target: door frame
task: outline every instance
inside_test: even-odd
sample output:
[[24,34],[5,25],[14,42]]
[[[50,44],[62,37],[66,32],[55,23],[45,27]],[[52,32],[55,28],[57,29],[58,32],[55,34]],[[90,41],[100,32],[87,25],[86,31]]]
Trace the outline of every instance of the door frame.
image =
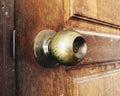
[[16,87],[15,78],[15,59],[13,57],[13,38],[14,22],[14,0],[0,0],[0,92],[1,96],[16,96],[16,91],[15,93],[16,88],[15,85]]

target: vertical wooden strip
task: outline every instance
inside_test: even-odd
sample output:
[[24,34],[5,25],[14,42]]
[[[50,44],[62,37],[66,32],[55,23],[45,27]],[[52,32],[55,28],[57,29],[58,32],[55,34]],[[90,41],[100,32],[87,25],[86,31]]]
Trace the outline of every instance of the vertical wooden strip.
[[12,34],[14,27],[14,0],[0,0],[0,92],[1,96],[15,96],[15,74],[14,61],[12,57]]
[[3,4],[3,0],[1,0],[0,3],[0,90],[1,96],[3,96],[3,89],[5,89],[3,84],[5,83],[3,83],[4,81],[3,69],[4,61],[3,63],[4,58],[3,54],[4,42],[3,37],[5,36],[2,34],[3,28],[3,16],[2,11],[3,13],[2,8],[4,8]]
[[[16,16],[15,23],[16,29],[18,37],[17,40],[19,43],[17,43],[17,53],[16,51],[17,57],[17,61],[16,65],[17,69],[17,96],[62,96],[66,93],[64,83],[63,81],[66,80],[64,74],[64,67],[49,69],[44,68],[37,63],[34,57],[33,49],[34,39],[36,35],[40,30],[47,29],[51,29],[57,31],[61,25],[63,25],[64,20],[63,11],[63,1],[61,0],[17,0],[15,4],[15,18]],[[68,80],[67,82],[69,82],[69,77]],[[64,95],[67,96],[71,96],[69,95]],[[67,85],[69,83],[65,84]]]

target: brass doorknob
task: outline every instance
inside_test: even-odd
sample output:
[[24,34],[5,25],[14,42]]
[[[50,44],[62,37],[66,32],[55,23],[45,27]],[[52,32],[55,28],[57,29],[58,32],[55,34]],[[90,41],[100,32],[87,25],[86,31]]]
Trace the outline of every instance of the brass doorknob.
[[58,64],[69,65],[73,65],[77,64],[80,60],[82,60],[85,55],[86,55],[87,47],[85,40],[85,38],[81,35],[75,31],[73,30],[66,30],[60,31],[56,33],[55,31],[51,30],[43,30],[39,32],[36,37],[34,43],[34,53],[36,58],[38,62],[39,63],[44,66],[47,67],[54,67],[60,65]]

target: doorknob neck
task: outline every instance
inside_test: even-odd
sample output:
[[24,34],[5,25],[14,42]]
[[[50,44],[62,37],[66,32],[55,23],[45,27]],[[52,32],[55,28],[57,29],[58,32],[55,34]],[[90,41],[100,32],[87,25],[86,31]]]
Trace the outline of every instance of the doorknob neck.
[[87,49],[86,42],[85,43],[85,38],[81,35],[75,31],[73,30],[64,30],[56,33],[55,31],[51,30],[41,30],[43,31],[39,32],[35,39],[34,46],[34,53],[36,58],[38,62],[39,63],[44,66],[47,67],[54,67],[59,65],[60,64],[66,65],[66,66],[70,65],[74,65],[78,63],[79,61],[83,59],[86,53]]

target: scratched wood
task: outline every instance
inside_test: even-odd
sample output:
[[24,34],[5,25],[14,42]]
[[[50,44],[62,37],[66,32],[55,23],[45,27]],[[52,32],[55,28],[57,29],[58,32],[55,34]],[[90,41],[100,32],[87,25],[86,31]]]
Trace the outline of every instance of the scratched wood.
[[[74,5],[74,0],[17,0],[15,3],[15,24],[17,32],[17,59],[16,63],[17,77],[17,95],[20,96],[99,96],[119,96],[120,94],[120,90],[119,86],[120,82],[119,78],[120,72],[119,73],[120,64],[118,61],[112,62],[107,62],[109,57],[109,59],[117,59],[113,56],[117,53],[116,57],[120,56],[119,55],[116,51],[112,50],[117,47],[111,45],[109,39],[107,38],[103,38],[101,43],[101,38],[95,38],[96,41],[92,42],[95,39],[89,38],[87,36],[87,42],[91,43],[89,45],[88,43],[89,50],[87,55],[86,58],[90,57],[93,60],[83,60],[84,62],[83,66],[76,66],[70,67],[60,66],[56,68],[45,68],[38,64],[34,57],[33,47],[34,41],[34,39],[36,35],[40,30],[47,29],[52,29],[56,31],[57,31],[62,28],[63,25],[75,28],[78,28],[82,30],[93,31],[97,33],[101,33],[114,34],[119,35],[120,33],[120,29],[115,27],[111,27],[107,25],[96,23],[91,22],[88,20],[81,19],[77,17],[73,18],[71,13],[73,10]],[[106,52],[107,48],[112,51],[114,52],[114,54],[108,53]],[[101,54],[99,57],[99,50],[102,54],[102,50],[104,53],[103,57]],[[88,64],[92,61],[96,61],[96,64]],[[117,39],[113,40],[113,45],[116,45],[116,40]],[[103,64],[97,64],[102,60]],[[112,49],[110,49],[108,45],[112,46]],[[106,46],[104,47],[106,48],[101,48],[102,45]],[[97,39],[100,44],[101,46],[97,43]],[[75,2],[79,2],[79,0],[75,0]],[[83,2],[87,1],[88,0],[83,0]],[[92,10],[92,8],[94,7],[90,6]],[[92,47],[94,50],[90,49]],[[94,56],[91,54],[94,53]],[[88,63],[87,66],[85,63]],[[116,49],[117,51],[120,49]],[[106,81],[110,81],[109,83]]]
[[15,66],[14,61],[12,55],[12,32],[14,28],[14,20],[13,22],[14,16],[14,12],[13,14],[14,8],[14,0],[0,0],[0,96],[16,96],[15,87]]

